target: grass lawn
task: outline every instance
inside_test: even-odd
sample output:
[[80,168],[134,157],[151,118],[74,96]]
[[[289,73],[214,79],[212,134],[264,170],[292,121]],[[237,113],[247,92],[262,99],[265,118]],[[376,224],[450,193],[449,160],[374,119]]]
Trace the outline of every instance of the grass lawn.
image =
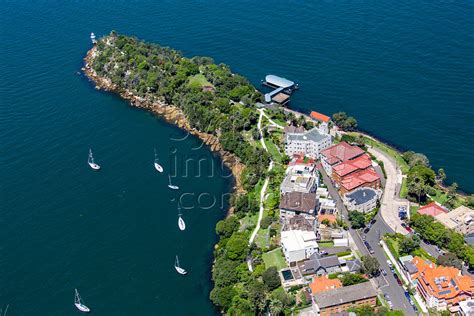
[[256,245],[260,248],[263,249],[268,246],[269,242],[268,244],[267,238],[267,236],[269,240],[269,228],[265,229],[259,229],[259,230],[256,236],[255,241]]
[[402,182],[400,190],[400,197],[402,198],[406,198],[408,194],[407,179],[404,177],[402,180]]
[[200,88],[204,86],[212,86],[212,85],[206,78],[203,74],[196,74],[196,75],[190,78],[189,81],[188,86],[193,87]]
[[268,150],[268,151],[272,157],[272,161],[273,160],[276,162],[281,162],[281,159],[282,157],[275,144],[271,141],[267,139],[265,139],[265,144]]
[[262,254],[262,258],[265,264],[266,268],[273,266],[277,267],[277,269],[281,269],[287,267],[287,265],[280,247],[269,252]]
[[321,241],[323,242],[318,242],[318,246],[321,248],[330,248],[334,247],[334,242],[332,241]]
[[[391,237],[385,236],[385,240],[390,251],[397,259],[401,256],[399,253],[399,248],[398,239]],[[419,247],[419,248],[411,253],[412,256],[418,256],[426,260],[428,260],[432,262],[436,262],[436,259],[426,252],[423,248]]]
[[[365,143],[369,145],[377,148],[381,150],[386,153],[397,161],[397,163],[400,167],[403,174],[407,173],[409,169],[408,165],[402,157],[400,152],[399,152],[395,149],[394,148],[366,136],[362,136],[364,140]],[[361,134],[354,132],[349,134],[356,136]]]

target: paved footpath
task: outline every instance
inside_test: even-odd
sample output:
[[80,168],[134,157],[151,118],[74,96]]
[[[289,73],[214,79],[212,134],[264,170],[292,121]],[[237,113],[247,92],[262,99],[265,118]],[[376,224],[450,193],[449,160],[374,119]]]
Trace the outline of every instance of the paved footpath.
[[401,226],[402,221],[398,216],[398,206],[405,206],[409,212],[409,200],[398,198],[399,191],[402,181],[402,174],[394,159],[385,153],[375,148],[372,147],[367,150],[379,160],[383,162],[385,171],[387,176],[383,195],[382,197],[380,211],[385,223],[394,231],[405,235],[409,232]]

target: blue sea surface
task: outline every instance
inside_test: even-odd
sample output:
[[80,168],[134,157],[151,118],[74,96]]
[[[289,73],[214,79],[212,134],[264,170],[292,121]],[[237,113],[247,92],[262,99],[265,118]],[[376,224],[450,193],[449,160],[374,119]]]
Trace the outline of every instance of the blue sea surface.
[[[474,192],[473,164],[474,150],[474,7],[473,1],[333,1],[329,0],[301,1],[25,1],[2,1],[0,12],[1,41],[0,64],[0,308],[9,304],[9,315],[72,315],[77,313],[73,305],[74,288],[78,288],[87,305],[98,315],[208,315],[217,313],[208,298],[212,287],[210,276],[216,222],[224,216],[232,182],[219,159],[196,139],[148,113],[131,107],[115,95],[97,90],[81,73],[84,55],[91,46],[90,31],[103,36],[112,30],[181,50],[187,56],[210,56],[248,78],[258,87],[266,74],[276,74],[298,82],[301,88],[293,95],[290,106],[305,113],[314,110],[328,114],[343,110],[357,118],[362,129],[402,149],[426,153],[435,169],[443,167],[448,175],[448,182],[456,181],[466,192]],[[176,198],[185,192],[183,215],[188,227],[185,232],[178,231]],[[210,164],[199,174],[193,168],[187,175],[186,160],[196,161],[203,158]],[[103,169],[96,173],[88,167],[86,160],[90,146]],[[153,147],[157,149],[166,172],[160,175],[153,168]],[[180,277],[173,269],[176,254],[190,274]],[[181,187],[180,193],[168,190],[167,172],[174,174],[173,182]]]

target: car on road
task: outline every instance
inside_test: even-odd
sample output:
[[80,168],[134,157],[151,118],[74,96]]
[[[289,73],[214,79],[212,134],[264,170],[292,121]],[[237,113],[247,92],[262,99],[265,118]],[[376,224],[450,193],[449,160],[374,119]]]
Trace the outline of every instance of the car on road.
[[370,254],[374,254],[374,250],[373,249],[367,241],[364,241],[364,245],[365,245]]
[[398,285],[402,286],[403,285],[400,279],[396,273],[393,273],[393,275],[398,284]]
[[407,231],[411,233],[412,232],[414,231],[405,223],[402,223],[401,226],[407,230]]

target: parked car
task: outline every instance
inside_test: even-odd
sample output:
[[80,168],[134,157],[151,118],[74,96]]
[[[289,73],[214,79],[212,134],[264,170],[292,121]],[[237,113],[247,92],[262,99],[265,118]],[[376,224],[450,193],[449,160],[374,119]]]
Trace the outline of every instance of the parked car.
[[393,274],[393,275],[396,280],[398,284],[398,285],[402,286],[403,285],[400,279],[396,273]]
[[366,227],[363,231],[364,234],[366,234],[370,231],[370,227]]
[[372,225],[376,223],[376,218],[373,218],[370,223]]
[[381,268],[381,272],[383,276],[387,276],[387,274],[386,270],[382,269]]
[[362,235],[362,240],[365,241],[366,241],[366,235]]

